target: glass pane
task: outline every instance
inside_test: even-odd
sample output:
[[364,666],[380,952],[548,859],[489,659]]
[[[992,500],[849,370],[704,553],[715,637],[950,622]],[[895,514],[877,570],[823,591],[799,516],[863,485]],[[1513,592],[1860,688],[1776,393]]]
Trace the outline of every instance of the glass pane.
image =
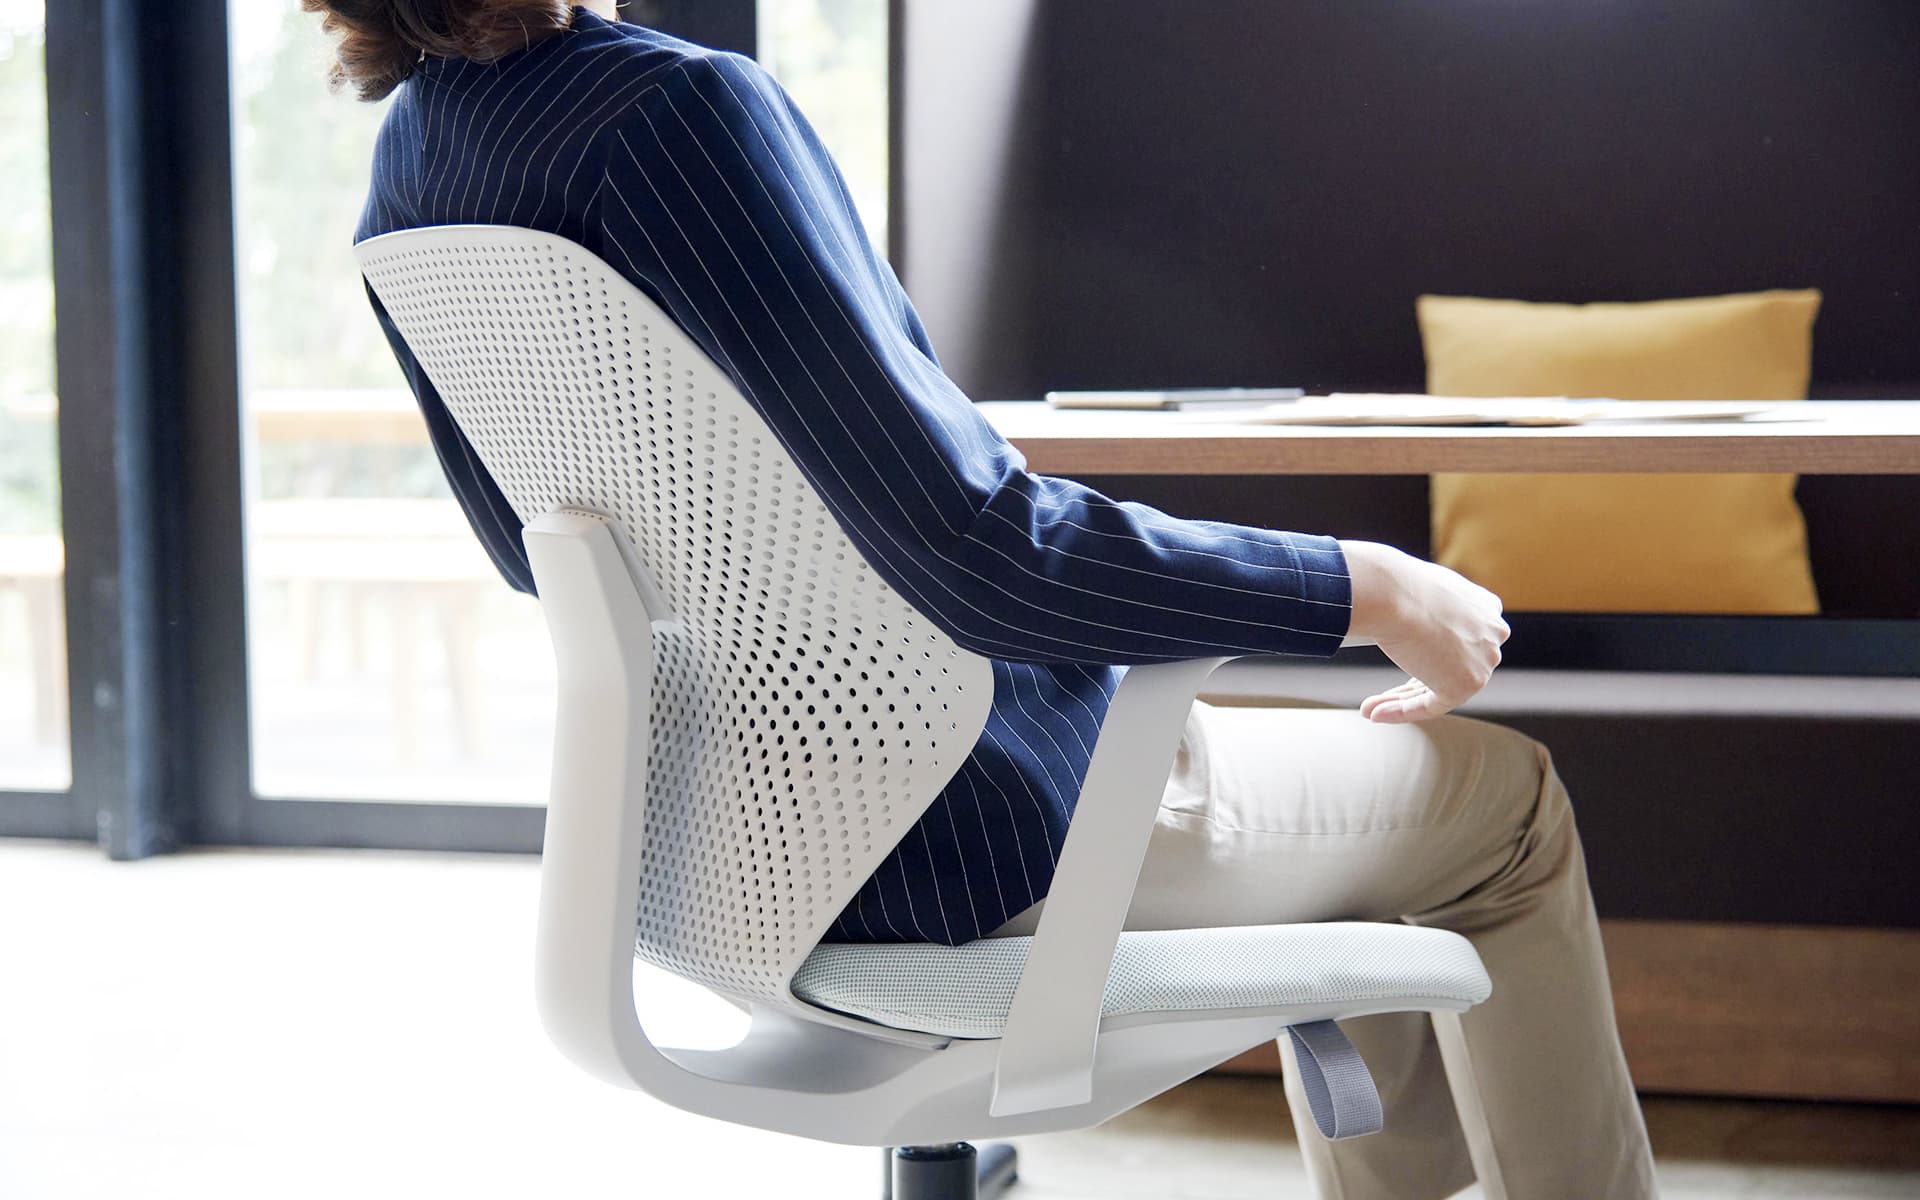
[[758,31],[761,62],[792,95],[839,163],[874,246],[886,253],[888,214],[888,37],[886,0],[758,0]]
[[63,556],[58,489],[45,58],[43,0],[0,0],[0,181],[0,367],[0,789],[62,790],[70,784],[63,591]]
[[426,431],[368,306],[350,244],[367,185],[373,140],[385,107],[328,94],[323,81],[331,50],[315,16],[299,11],[297,0],[232,0],[244,397],[249,438],[249,634],[256,790],[267,796],[532,803],[543,801],[554,699],[551,654],[536,605],[501,582],[444,483]]

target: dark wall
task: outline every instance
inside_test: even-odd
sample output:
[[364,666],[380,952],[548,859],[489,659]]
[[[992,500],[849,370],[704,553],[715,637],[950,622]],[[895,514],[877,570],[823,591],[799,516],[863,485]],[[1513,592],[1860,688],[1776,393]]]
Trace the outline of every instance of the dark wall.
[[1228,382],[1300,383],[1314,389],[1424,386],[1412,298],[1424,291],[1551,300],[1642,299],[1783,287],[1821,287],[1827,296],[1816,334],[1815,394],[1920,394],[1920,5],[1907,0],[1618,0],[1603,3],[1239,0],[1049,0],[1039,7],[1044,187],[1037,241],[1002,249],[1022,264],[1035,311],[1047,314],[1026,357],[1030,388]]
[[1047,78],[1037,42],[1045,0],[897,0],[892,35],[900,69],[894,96],[892,163],[895,213],[889,250],[936,342],[945,367],[975,395],[984,398],[1022,393],[1033,377],[1027,354],[1034,330],[1045,324],[1034,307],[1043,298],[1033,286],[1031,248],[1042,242],[1052,158],[1039,131],[1046,116]]

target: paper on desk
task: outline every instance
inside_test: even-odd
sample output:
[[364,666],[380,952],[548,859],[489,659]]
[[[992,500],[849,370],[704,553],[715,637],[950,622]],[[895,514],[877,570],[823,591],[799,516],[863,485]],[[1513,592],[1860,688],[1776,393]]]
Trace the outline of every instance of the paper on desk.
[[1453,397],[1403,394],[1337,394],[1309,397],[1233,417],[1240,423],[1357,426],[1437,426],[1462,425],[1567,426],[1609,421],[1716,421],[1735,420],[1770,412],[1770,405],[1741,402],[1703,401],[1626,401],[1556,397]]

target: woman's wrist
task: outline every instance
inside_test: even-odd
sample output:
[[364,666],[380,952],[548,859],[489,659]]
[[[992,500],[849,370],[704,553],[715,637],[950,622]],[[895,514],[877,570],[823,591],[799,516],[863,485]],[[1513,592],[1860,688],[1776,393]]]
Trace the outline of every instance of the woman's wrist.
[[1347,560],[1352,608],[1348,634],[1350,638],[1377,639],[1402,623],[1406,604],[1406,564],[1411,560],[1403,552],[1381,543],[1341,540],[1339,544]]

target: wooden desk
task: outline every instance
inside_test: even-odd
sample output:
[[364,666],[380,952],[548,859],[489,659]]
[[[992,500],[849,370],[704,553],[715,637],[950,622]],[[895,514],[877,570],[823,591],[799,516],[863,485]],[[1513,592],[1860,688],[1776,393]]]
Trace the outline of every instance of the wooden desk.
[[979,405],[983,414],[1028,457],[1030,470],[1055,475],[1225,474],[1420,475],[1438,472],[1791,472],[1803,474],[1920,474],[1920,401],[1819,401],[1779,404],[1776,419],[1697,423],[1607,421],[1586,426],[1543,428],[1457,427],[1445,428],[1267,426],[1239,423],[1213,413],[1054,410],[1039,402],[998,402]]
[[[1204,414],[1082,410],[1061,412],[1035,402],[984,402],[979,410],[1027,455],[1032,470],[1059,475],[1257,474],[1418,475],[1439,472],[1793,472],[1803,474],[1920,474],[1920,401],[1818,401],[1777,405],[1781,420],[1685,424],[1615,422],[1571,428],[1452,428],[1255,426]],[[248,412],[264,442],[329,441],[357,444],[425,445],[426,428],[411,395],[403,389],[258,391],[249,397]],[[32,397],[11,405],[15,416],[48,420],[54,415],[51,397]]]

